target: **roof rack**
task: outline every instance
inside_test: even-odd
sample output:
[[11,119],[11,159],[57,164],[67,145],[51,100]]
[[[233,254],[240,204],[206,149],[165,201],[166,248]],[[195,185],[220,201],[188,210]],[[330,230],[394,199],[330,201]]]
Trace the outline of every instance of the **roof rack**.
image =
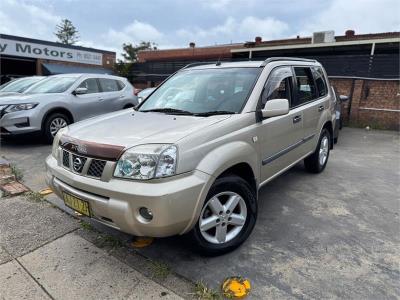
[[199,66],[204,65],[211,64],[215,64],[218,62],[216,61],[210,61],[206,62],[199,62],[191,63],[187,65],[186,65],[179,70],[181,70],[191,67]]
[[268,58],[263,62],[261,66],[265,66],[269,63],[271,62],[284,60],[289,61],[298,61],[309,62],[313,62],[313,63],[317,62],[316,60],[312,59],[299,58],[291,57],[272,57]]

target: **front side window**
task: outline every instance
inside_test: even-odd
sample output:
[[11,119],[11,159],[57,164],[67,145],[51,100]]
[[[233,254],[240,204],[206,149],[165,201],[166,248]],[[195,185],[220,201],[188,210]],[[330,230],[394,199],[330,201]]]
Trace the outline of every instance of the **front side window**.
[[267,81],[265,91],[262,98],[262,106],[263,108],[268,100],[277,99],[287,99],[291,104],[291,94],[293,75],[290,67],[280,67],[273,70]]
[[324,74],[321,67],[313,67],[313,71],[318,91],[318,97],[322,97],[326,95],[328,91],[327,90],[327,85],[325,79]]
[[316,89],[313,76],[310,67],[294,67],[297,84],[297,94],[295,98],[293,107],[297,106],[310,101],[317,98]]
[[120,90],[116,80],[104,78],[100,78],[99,80],[101,88],[103,92],[112,92]]
[[167,109],[181,110],[193,114],[212,112],[216,112],[239,113],[244,105],[261,71],[261,68],[212,68],[210,69],[186,70],[179,72],[168,80],[153,93],[146,100],[140,108],[140,111]]
[[24,92],[34,94],[39,93],[60,93],[64,92],[70,88],[76,81],[78,77],[50,77],[48,78],[43,80],[34,85]]
[[95,78],[91,78],[83,81],[79,86],[79,88],[86,88],[87,90],[87,94],[94,93],[99,93],[99,87],[96,79]]

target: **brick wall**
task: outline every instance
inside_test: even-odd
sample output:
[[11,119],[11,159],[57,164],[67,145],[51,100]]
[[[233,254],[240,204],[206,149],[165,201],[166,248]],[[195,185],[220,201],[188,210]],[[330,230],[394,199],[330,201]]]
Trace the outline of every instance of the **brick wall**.
[[355,126],[369,126],[373,128],[380,129],[400,130],[400,80],[378,80],[356,79],[336,79],[330,79],[331,84],[337,88],[339,94],[345,95],[349,96],[349,101],[343,105],[342,110],[345,123]]

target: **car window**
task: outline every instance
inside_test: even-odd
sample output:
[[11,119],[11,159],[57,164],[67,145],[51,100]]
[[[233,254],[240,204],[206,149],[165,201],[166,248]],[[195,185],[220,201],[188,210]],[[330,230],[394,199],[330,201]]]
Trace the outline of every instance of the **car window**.
[[267,101],[273,99],[288,99],[291,104],[291,90],[293,79],[293,75],[290,67],[280,67],[273,70],[270,75],[266,83],[265,93],[263,94],[262,101],[262,107],[264,107]]
[[117,79],[118,90],[122,90],[125,86],[125,85],[122,81],[118,80]]
[[31,86],[36,83],[43,79],[43,77],[30,77],[26,78],[16,79],[1,86],[0,87],[0,91],[3,92],[14,92],[21,93],[23,92]]
[[78,77],[62,77],[56,76],[58,77],[49,77],[46,79],[40,81],[26,90],[25,93],[31,94],[40,93],[60,93],[64,92],[72,86],[76,81]]
[[317,98],[315,85],[313,76],[310,67],[294,67],[297,84],[297,94],[294,98],[294,104],[291,106],[297,106],[310,101]]
[[100,92],[98,84],[96,79],[94,78],[90,78],[85,80],[80,84],[78,88],[86,88],[87,90],[87,94],[94,93],[98,93]]
[[120,90],[120,89],[116,80],[105,78],[99,78],[100,85],[103,92],[111,92]]
[[326,95],[328,91],[327,90],[327,85],[325,79],[324,74],[321,67],[313,67],[313,71],[316,84],[318,92],[318,97],[322,97]]
[[262,68],[211,68],[209,69],[197,69],[180,71],[169,79],[148,97],[140,108],[141,111],[156,109],[169,108],[183,110],[193,113],[203,113],[215,111],[226,111],[234,113],[240,112],[258,77]]

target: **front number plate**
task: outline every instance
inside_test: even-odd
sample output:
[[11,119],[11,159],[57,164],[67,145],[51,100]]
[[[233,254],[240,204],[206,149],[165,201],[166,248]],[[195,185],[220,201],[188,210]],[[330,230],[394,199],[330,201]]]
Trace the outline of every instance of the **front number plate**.
[[89,217],[91,216],[90,211],[89,203],[75,196],[68,193],[63,192],[63,198],[65,205],[78,212]]

